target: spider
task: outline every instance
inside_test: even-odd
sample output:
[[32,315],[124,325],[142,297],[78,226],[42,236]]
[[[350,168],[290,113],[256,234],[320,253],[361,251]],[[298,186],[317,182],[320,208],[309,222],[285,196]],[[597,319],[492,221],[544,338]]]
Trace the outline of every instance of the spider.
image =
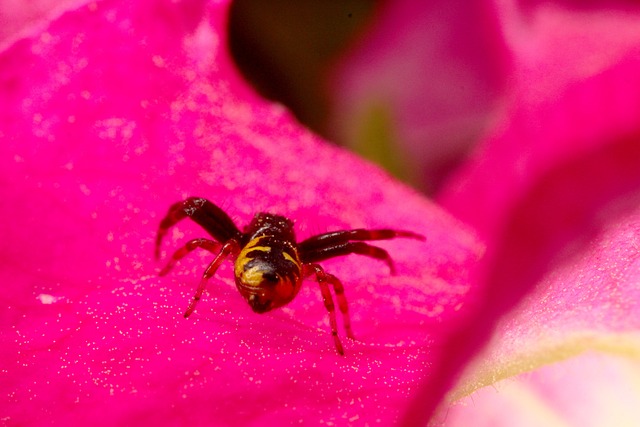
[[340,355],[345,354],[339,338],[334,303],[329,286],[333,288],[343,320],[347,337],[354,339],[343,285],[337,277],[325,271],[318,263],[329,258],[351,254],[358,254],[385,261],[393,275],[395,265],[386,250],[368,244],[363,241],[392,239],[398,237],[425,240],[424,236],[408,231],[385,229],[372,230],[358,229],[331,232],[310,237],[300,242],[296,241],[292,221],[284,216],[267,213],[257,213],[242,233],[223,209],[203,198],[191,197],[172,205],[159,226],[155,247],[156,260],[160,257],[160,246],[169,228],[188,216],[212,236],[214,240],[203,238],[193,239],[177,250],[159,274],[163,276],[169,272],[176,262],[198,247],[217,254],[205,271],[185,313],[185,319],[192,314],[205,289],[207,282],[214,274],[225,258],[229,256],[235,257],[234,274],[237,289],[255,313],[263,313],[285,305],[294,299],[300,289],[304,278],[315,275],[328,313],[335,346]]

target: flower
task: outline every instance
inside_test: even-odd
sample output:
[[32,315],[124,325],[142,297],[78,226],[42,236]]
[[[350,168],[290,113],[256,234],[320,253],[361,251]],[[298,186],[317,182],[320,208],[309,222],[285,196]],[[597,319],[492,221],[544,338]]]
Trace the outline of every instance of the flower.
[[[133,3],[110,0],[73,9],[0,51],[0,182],[5,219],[0,236],[1,279],[7,284],[2,311],[3,422],[20,425],[96,423],[105,424],[208,425],[267,424],[413,424],[430,419],[438,403],[475,393],[482,406],[453,406],[440,422],[468,426],[470,420],[500,419],[506,426],[559,413],[578,426],[586,417],[576,412],[585,370],[592,381],[606,379],[628,409],[635,403],[626,378],[637,355],[636,200],[639,177],[637,50],[631,8],[596,8],[581,15],[568,5],[516,7],[508,2],[481,9],[486,20],[467,46],[487,46],[484,57],[462,45],[453,55],[479,74],[455,75],[454,84],[472,84],[444,109],[448,125],[439,130],[446,136],[430,160],[424,147],[408,147],[425,174],[445,181],[435,204],[356,156],[329,145],[296,124],[287,111],[258,97],[238,76],[225,50],[225,2],[149,0]],[[212,256],[197,252],[182,260],[171,275],[160,278],[152,249],[159,220],[171,203],[193,194],[216,201],[242,226],[258,211],[271,211],[293,217],[299,237],[350,227],[398,227],[425,233],[428,242],[398,240],[381,243],[395,258],[399,274],[392,276],[376,261],[354,257],[326,261],[325,267],[345,282],[357,341],[344,339],[346,357],[337,356],[328,331],[326,311],[312,280],[287,308],[262,315],[254,314],[233,288],[230,265],[221,268],[193,317],[181,318],[199,277]],[[421,11],[421,2],[393,2],[379,31],[414,27],[396,19],[443,10],[438,2]],[[455,139],[456,122],[481,143],[456,174],[444,176],[437,166],[469,150],[468,139]],[[165,258],[184,241],[203,232],[186,221],[168,235],[163,248]],[[419,114],[399,127],[409,144],[422,143],[412,132],[421,131]],[[521,411],[534,392],[545,393],[547,412]],[[514,376],[516,385],[498,397],[480,388]],[[604,404],[590,406],[589,421],[596,422],[617,411]],[[593,370],[602,361],[585,350],[617,355],[605,373]],[[409,114],[430,94],[426,86],[410,95]],[[354,72],[356,94],[368,95],[366,75]],[[478,17],[470,10],[447,16],[451,25]],[[371,50],[394,47],[372,34]],[[389,82],[386,91],[398,96],[392,107],[408,99]],[[597,42],[606,34],[611,48],[604,53]],[[360,98],[342,91],[347,106]],[[556,41],[581,39],[581,48]],[[565,370],[547,364],[568,359]],[[344,116],[358,131],[358,116]],[[379,98],[370,111],[378,115]],[[552,383],[562,373],[565,384]],[[521,37],[524,28],[536,37]]]

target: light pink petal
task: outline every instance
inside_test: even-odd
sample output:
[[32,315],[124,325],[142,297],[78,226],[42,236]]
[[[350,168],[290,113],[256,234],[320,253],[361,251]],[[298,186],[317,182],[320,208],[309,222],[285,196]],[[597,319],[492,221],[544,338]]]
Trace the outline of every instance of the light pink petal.
[[[4,215],[0,225],[0,282],[4,285],[0,314],[3,420],[11,425],[70,424],[115,425],[285,425],[304,421],[310,424],[389,424],[399,419],[419,381],[429,376],[430,359],[444,349],[433,343],[443,323],[456,312],[469,291],[468,272],[484,250],[459,222],[377,169],[301,130],[286,112],[257,98],[239,79],[229,61],[223,36],[225,5],[196,2],[149,1],[133,2],[112,1],[96,2],[62,16],[46,30],[18,42],[0,54],[0,207]],[[253,314],[234,288],[230,265],[222,267],[193,316],[186,320],[181,316],[211,255],[198,252],[184,259],[168,277],[157,277],[159,263],[152,259],[156,227],[170,204],[189,195],[205,196],[222,206],[240,224],[246,224],[255,212],[265,210],[292,216],[300,237],[347,227],[400,227],[426,234],[427,242],[401,240],[379,243],[394,256],[399,274],[391,277],[382,263],[356,256],[325,262],[326,269],[344,280],[358,342],[343,338],[347,355],[339,357],[333,348],[325,309],[312,280],[288,308],[263,315]],[[169,234],[162,249],[165,259],[186,239],[203,236],[203,230],[186,221]]]
[[588,353],[564,362],[546,366],[535,371],[502,381],[478,391],[451,407],[441,420],[446,427],[473,426],[509,427],[515,425],[524,427],[551,426],[597,427],[610,425],[634,427],[640,423],[638,384],[639,368],[637,361],[612,355]]

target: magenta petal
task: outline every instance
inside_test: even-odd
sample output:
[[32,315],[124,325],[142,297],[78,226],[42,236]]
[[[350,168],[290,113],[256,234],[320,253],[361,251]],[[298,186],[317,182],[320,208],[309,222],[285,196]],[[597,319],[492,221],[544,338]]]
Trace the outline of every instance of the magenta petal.
[[[0,227],[0,281],[4,284],[1,316],[2,419],[11,425],[70,424],[129,425],[210,425],[320,423],[390,424],[399,418],[419,381],[430,375],[429,360],[442,349],[433,343],[435,332],[460,306],[468,291],[468,272],[484,249],[460,224],[432,204],[359,159],[316,138],[297,126],[288,113],[255,97],[234,72],[224,48],[223,34],[225,6],[200,2],[149,1],[127,2],[113,0],[94,3],[62,16],[45,31],[18,42],[0,54],[0,186],[3,217]],[[426,234],[427,242],[401,240],[380,243],[394,256],[399,274],[391,277],[383,264],[356,256],[324,263],[328,270],[345,280],[357,341],[343,339],[347,355],[337,356],[328,329],[326,312],[314,282],[307,283],[298,298],[285,309],[262,315],[254,314],[233,288],[230,265],[224,265],[191,319],[181,316],[211,255],[198,252],[183,260],[170,276],[157,277],[159,264],[152,259],[156,227],[170,204],[189,195],[205,196],[224,207],[239,224],[245,224],[256,211],[268,210],[295,218],[300,237],[346,227],[401,227]],[[202,236],[202,230],[186,222],[168,235],[162,250],[165,256],[191,236]]]

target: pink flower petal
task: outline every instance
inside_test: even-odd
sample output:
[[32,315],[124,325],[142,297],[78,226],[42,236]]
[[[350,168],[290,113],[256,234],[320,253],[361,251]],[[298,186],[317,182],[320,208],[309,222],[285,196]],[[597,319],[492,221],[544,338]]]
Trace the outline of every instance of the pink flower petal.
[[[225,5],[196,2],[146,1],[132,3],[112,0],[92,4],[58,18],[47,30],[20,41],[0,54],[0,184],[4,219],[0,226],[0,279],[5,285],[1,327],[4,410],[1,417],[10,424],[199,425],[326,423],[388,424],[398,420],[420,380],[430,375],[429,362],[442,349],[432,343],[443,323],[453,316],[468,293],[468,272],[484,249],[467,230],[440,209],[356,157],[328,145],[298,127],[282,108],[262,102],[240,81],[229,61],[223,38]],[[428,242],[405,240],[382,242],[396,260],[398,276],[390,276],[381,263],[359,257],[328,261],[324,266],[345,281],[357,341],[343,339],[347,355],[338,357],[330,339],[326,311],[312,281],[287,308],[260,316],[253,313],[233,288],[230,265],[222,267],[191,319],[181,316],[211,255],[198,252],[183,260],[168,277],[157,277],[159,264],[152,259],[156,227],[170,204],[189,195],[200,195],[219,203],[241,226],[261,209],[285,214],[295,219],[300,237],[347,227],[399,227],[425,233]],[[198,227],[186,222],[170,233],[163,246],[165,258],[186,239],[204,235]]]
[[625,426],[637,426],[640,422],[640,414],[637,410],[640,400],[637,390],[637,379],[639,372],[637,361],[614,356],[590,353],[582,355],[568,361],[544,367],[534,372],[499,382],[493,386],[480,390],[449,409],[443,422],[448,427],[475,425],[476,426],[509,427],[515,424],[524,427],[546,425],[557,425],[583,427],[596,427],[608,425]]
[[[601,236],[588,244],[586,249],[578,258],[551,271],[511,315],[499,322],[490,344],[472,368],[467,369],[465,376],[450,398],[456,399],[469,393],[478,405],[476,389],[492,384],[504,395],[500,380],[515,377],[519,387],[525,387],[527,396],[535,395],[548,412],[557,412],[575,421],[569,425],[586,426],[585,416],[594,425],[602,425],[603,417],[617,413],[612,419],[622,419],[626,413],[627,425],[634,425],[635,416],[629,416],[629,409],[637,398],[637,393],[629,391],[629,387],[634,387],[632,377],[628,378],[629,384],[615,372],[628,370],[627,365],[636,365],[640,347],[638,332],[640,328],[640,291],[637,284],[640,279],[637,254],[640,211],[636,208],[632,213],[605,227]],[[493,411],[495,392],[490,386],[487,390],[479,392],[481,399],[489,399],[488,406],[475,411],[470,407],[461,412],[460,418],[489,416]],[[570,366],[572,381],[563,376],[562,387],[552,388],[559,383],[557,377],[564,366]],[[583,368],[582,353],[588,353],[594,362]],[[583,395],[596,401],[586,406],[579,398]],[[607,393],[621,394],[613,402]],[[548,368],[544,366],[558,363],[560,368]],[[501,417],[507,422],[508,418],[503,411]],[[603,380],[612,371],[612,378]],[[535,373],[519,376],[523,372]]]
[[580,2],[501,1],[496,9],[507,46],[513,57],[511,77],[514,90],[526,92],[527,102],[542,101],[557,91],[563,91],[565,86],[598,74],[614,65],[626,56],[640,44],[640,29],[637,24],[640,8],[632,2],[620,2],[604,1],[592,4]]
[[[386,4],[379,12],[375,27],[346,59],[336,74],[334,85],[336,93],[334,119],[338,138],[366,155],[375,156],[380,144],[389,144],[376,159],[392,166],[395,159],[397,173],[428,189],[435,189],[445,173],[459,160],[483,132],[491,121],[505,85],[506,69],[509,61],[492,6],[485,2],[397,0]],[[373,136],[371,128],[377,131]]]
[[[570,83],[599,73],[617,62],[640,43],[640,28],[637,24],[640,9],[631,2],[599,2],[595,3],[519,1],[481,2],[470,5],[466,2],[401,0],[387,3],[380,11],[373,27],[344,60],[335,77],[334,121],[338,139],[394,169],[396,173],[427,189],[438,189],[453,167],[466,158],[472,148],[500,118],[501,110],[515,98],[523,102],[518,90],[528,91],[528,102],[543,99]],[[380,143],[388,145],[381,150]]]
[[[569,85],[541,100],[534,101],[525,88],[517,104],[507,113],[508,119],[473,162],[443,197],[444,204],[477,229],[488,245],[488,252],[477,280],[485,284],[482,293],[486,305],[477,307],[446,344],[458,356],[436,363],[437,378],[432,378],[423,396],[429,402],[420,401],[421,408],[433,406],[438,398],[434,389],[450,387],[451,372],[460,369],[490,333],[498,317],[512,307],[533,288],[554,263],[576,254],[603,223],[616,221],[622,209],[627,209],[638,202],[640,183],[640,85],[637,76],[640,71],[639,50],[635,49],[607,70]],[[604,307],[610,318],[622,315],[630,319],[627,328],[637,329],[636,317],[618,307],[610,307],[604,297],[594,301],[570,298],[571,304],[582,306],[584,312],[593,310],[593,306]],[[583,327],[588,328],[589,322],[582,322]]]

